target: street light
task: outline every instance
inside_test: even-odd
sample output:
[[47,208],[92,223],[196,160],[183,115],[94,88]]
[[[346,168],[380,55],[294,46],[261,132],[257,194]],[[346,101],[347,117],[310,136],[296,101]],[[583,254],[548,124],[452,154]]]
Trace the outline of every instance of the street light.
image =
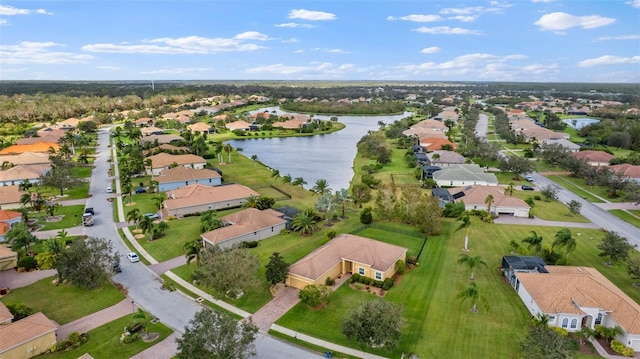
[[134,300],[131,300],[132,308],[132,313],[135,313],[135,304]]

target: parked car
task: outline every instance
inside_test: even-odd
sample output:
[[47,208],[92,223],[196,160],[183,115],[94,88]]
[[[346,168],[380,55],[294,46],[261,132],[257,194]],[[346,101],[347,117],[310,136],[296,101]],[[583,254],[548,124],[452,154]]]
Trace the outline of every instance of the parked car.
[[530,182],[533,182],[534,180],[533,176],[531,175],[525,175],[525,179]]
[[135,191],[136,194],[146,193],[147,192],[145,188],[143,187],[138,187],[140,188],[136,188]]
[[93,207],[86,207],[84,213],[88,213],[92,215],[92,216],[96,214],[95,213]]
[[535,189],[532,186],[524,185],[520,188],[523,190],[532,191]]
[[139,258],[137,254],[133,252],[129,252],[127,255],[127,259],[128,258],[130,262],[135,263],[135,262],[139,262]]
[[116,263],[113,263],[112,269],[114,273],[121,273],[122,271],[121,267],[119,262],[114,262]]
[[158,219],[158,215],[155,213],[146,213],[143,215],[151,219]]
[[108,193],[112,193],[113,191],[112,192],[112,188],[113,187],[109,186],[106,188],[106,192]]

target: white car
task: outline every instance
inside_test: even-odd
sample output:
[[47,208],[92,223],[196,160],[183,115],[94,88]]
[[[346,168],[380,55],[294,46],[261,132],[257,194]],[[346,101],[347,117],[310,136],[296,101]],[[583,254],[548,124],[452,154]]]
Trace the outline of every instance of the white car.
[[108,193],[112,193],[113,191],[112,192],[112,187],[110,186],[106,188],[106,192]]
[[139,262],[139,258],[137,254],[133,252],[131,252],[127,254],[127,258],[128,258],[130,262],[135,263],[135,262]]
[[153,220],[158,219],[159,216],[155,213],[146,213],[143,215]]

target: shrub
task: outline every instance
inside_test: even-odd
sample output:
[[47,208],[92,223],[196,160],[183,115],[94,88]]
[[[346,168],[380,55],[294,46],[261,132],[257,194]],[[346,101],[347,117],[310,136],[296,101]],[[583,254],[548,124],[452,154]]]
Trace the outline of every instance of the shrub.
[[328,286],[333,286],[335,283],[335,279],[331,278],[332,277],[327,277],[325,281],[325,285]]
[[12,321],[16,321],[26,317],[32,314],[33,314],[33,310],[29,307],[22,303],[14,303],[16,304],[11,304],[7,305],[7,308],[14,317]]
[[410,265],[415,265],[417,263],[417,259],[416,256],[409,256],[408,258],[407,256],[406,263]]
[[400,275],[404,274],[406,270],[406,263],[402,260],[398,260],[395,265],[396,273]]
[[624,344],[617,340],[613,340],[610,345],[613,350],[622,355],[626,357],[632,357],[634,356],[634,352],[632,348],[628,347],[627,348]]
[[540,201],[541,200],[541,196],[537,195],[535,195],[534,198],[535,200]]
[[372,213],[372,209],[371,207],[367,207],[363,209],[360,214],[360,222],[363,224],[371,224],[373,219]]
[[132,343],[136,341],[138,337],[138,333],[137,332],[130,335],[126,336],[124,336],[121,340],[121,342],[124,344],[128,344]]
[[549,328],[561,335],[566,337],[567,335],[568,337],[568,333],[567,329],[559,327],[551,327]]
[[351,276],[350,281],[352,283],[359,282],[360,280],[360,275],[357,273],[356,273]]
[[36,257],[29,256],[25,256],[21,258],[20,258],[17,263],[18,267],[22,267],[26,269],[27,270],[32,270],[36,268],[37,266],[37,262],[35,258]]
[[329,230],[326,232],[326,236],[328,239],[332,239],[336,237],[337,236],[337,232],[334,230]]
[[386,278],[383,282],[382,289],[386,291],[388,291],[393,285],[393,279],[391,278]]
[[259,242],[257,241],[246,241],[242,242],[242,247],[245,248],[256,248],[258,246]]

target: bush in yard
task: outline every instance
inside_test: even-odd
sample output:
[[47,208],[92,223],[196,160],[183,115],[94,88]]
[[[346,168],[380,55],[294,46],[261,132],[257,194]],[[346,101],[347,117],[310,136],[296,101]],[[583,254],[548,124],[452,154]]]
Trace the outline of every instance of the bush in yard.
[[22,303],[14,303],[16,304],[11,304],[7,305],[7,308],[14,317],[12,321],[16,321],[24,318],[32,314],[33,314],[33,310],[29,307]]
[[373,219],[372,214],[372,209],[371,207],[367,207],[363,209],[360,214],[360,222],[363,224],[371,224]]
[[19,267],[25,268],[28,271],[35,269],[37,266],[37,262],[35,258],[36,257],[28,256],[24,256],[19,259],[17,265]]
[[350,279],[350,283],[354,283],[359,282],[360,276],[358,273],[354,273],[351,277]]
[[330,288],[324,285],[307,285],[304,289],[300,291],[299,296],[302,303],[309,307],[315,307],[319,306],[327,301],[328,296],[331,292]]
[[363,303],[359,308],[352,310],[342,323],[342,331],[349,340],[361,344],[376,348],[381,347],[387,349],[393,348],[398,344],[405,323],[402,317],[403,310],[400,305],[390,302],[382,300],[376,300]]
[[613,350],[622,355],[626,357],[633,357],[634,355],[634,351],[631,347],[626,347],[624,344],[617,340],[613,340],[610,345]]
[[395,265],[396,273],[399,275],[401,275],[405,273],[406,269],[406,263],[402,260],[398,260]]
[[337,236],[337,232],[334,230],[328,230],[326,233],[326,237],[330,240],[336,237]]
[[335,283],[335,279],[331,278],[332,277],[327,277],[325,281],[325,285],[328,286],[333,286]]
[[246,241],[242,242],[242,247],[247,248],[256,248],[258,246],[259,242],[257,241]]
[[390,290],[392,288],[393,284],[393,279],[391,278],[386,278],[383,282],[382,289],[386,291]]
[[128,344],[132,343],[136,341],[139,335],[138,333],[133,333],[133,334],[126,336],[124,336],[121,340],[122,343],[124,344]]

